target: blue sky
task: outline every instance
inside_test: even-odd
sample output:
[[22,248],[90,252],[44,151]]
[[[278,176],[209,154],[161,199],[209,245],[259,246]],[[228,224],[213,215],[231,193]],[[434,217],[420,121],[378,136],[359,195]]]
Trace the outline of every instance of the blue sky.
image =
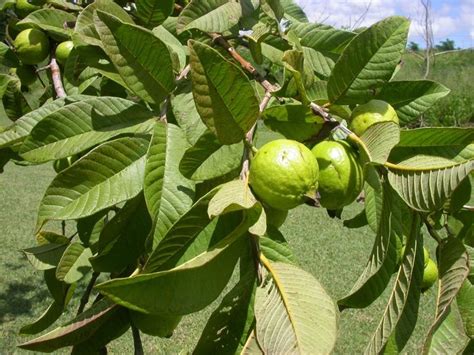
[[[367,26],[383,18],[393,15],[402,15],[410,18],[412,22],[410,30],[409,39],[418,43],[423,46],[422,31],[422,8],[419,0],[400,0],[396,1],[380,0],[295,0],[305,11],[311,21],[320,22],[339,27],[344,26],[352,27],[370,3],[370,10],[360,26]],[[433,20],[433,31],[435,44],[447,38],[453,39],[457,46],[464,48],[474,48],[474,0],[454,0],[448,1],[432,0]]]

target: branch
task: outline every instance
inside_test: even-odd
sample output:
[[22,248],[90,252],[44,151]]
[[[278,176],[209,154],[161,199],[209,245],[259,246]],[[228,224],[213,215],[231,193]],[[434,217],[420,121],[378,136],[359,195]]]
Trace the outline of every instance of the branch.
[[427,217],[423,216],[423,220],[426,227],[431,237],[437,241],[439,245],[441,243],[443,238],[440,236],[426,218]]
[[90,295],[95,283],[97,279],[100,274],[99,272],[94,272],[92,275],[91,279],[81,299],[79,307],[77,313],[77,315],[81,314],[84,310],[89,300]]
[[144,353],[142,344],[140,336],[140,332],[133,324],[131,327],[132,331],[134,346],[134,354],[137,355],[143,355]]
[[178,76],[177,75],[176,81],[179,81],[178,82],[186,78],[189,73],[191,68],[189,63],[184,69],[183,67],[183,69]]
[[66,97],[66,93],[65,91],[62,83],[60,69],[54,56],[52,54],[51,59],[49,66],[51,73],[53,84],[56,94],[57,97],[60,98]]

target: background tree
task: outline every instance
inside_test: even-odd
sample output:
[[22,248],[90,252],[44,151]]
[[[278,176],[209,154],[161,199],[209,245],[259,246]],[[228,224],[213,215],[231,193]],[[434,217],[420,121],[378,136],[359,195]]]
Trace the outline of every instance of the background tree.
[[420,50],[419,45],[419,44],[413,41],[410,41],[407,48],[412,51],[416,52]]
[[448,38],[446,39],[440,42],[440,43],[435,46],[436,49],[440,51],[451,51],[456,49],[455,45],[455,41]]

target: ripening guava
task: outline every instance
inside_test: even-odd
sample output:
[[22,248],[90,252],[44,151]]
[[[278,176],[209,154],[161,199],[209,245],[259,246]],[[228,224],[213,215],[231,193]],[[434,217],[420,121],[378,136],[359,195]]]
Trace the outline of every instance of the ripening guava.
[[19,17],[22,18],[26,17],[30,13],[40,9],[42,4],[36,4],[27,0],[17,0],[15,7],[16,7],[16,12]]
[[319,171],[317,163],[309,149],[305,146],[297,141],[284,139],[278,139],[268,143],[261,147],[251,161],[249,173],[249,181],[253,190],[262,201],[273,208],[283,210],[289,210],[303,203],[306,196],[314,197],[317,189]]
[[424,268],[422,285],[421,286],[422,291],[426,291],[428,289],[437,281],[438,277],[438,269],[436,264],[430,257]]
[[388,121],[392,121],[399,124],[399,120],[395,110],[391,105],[384,101],[378,100],[372,100],[367,103],[358,106],[352,111],[349,128],[357,135],[361,136],[367,129],[369,127],[375,123]]
[[364,181],[362,165],[359,163],[357,154],[348,142],[340,140],[338,141],[324,141],[319,143],[313,147],[312,152],[318,163],[319,169],[319,186],[318,191],[320,195],[320,205],[331,210],[337,210],[353,202],[362,190]]
[[265,209],[267,224],[273,226],[277,228],[281,227],[285,221],[288,215],[288,210],[283,210],[277,209],[267,206],[266,205]]
[[27,86],[31,85],[32,84],[37,80],[37,76],[36,71],[34,67],[29,65],[20,65],[20,66],[16,68],[12,68],[11,71],[12,73],[17,75],[20,80],[22,85]]
[[41,62],[46,59],[49,53],[50,49],[49,40],[45,33],[39,30],[35,29],[27,29],[20,32],[14,41],[14,45],[16,52],[22,63],[27,64],[37,64]]
[[71,52],[74,47],[74,45],[72,41],[64,41],[59,44],[56,48],[55,55],[57,62],[64,65]]
[[130,315],[132,324],[144,333],[149,335],[161,337],[170,337],[175,329],[178,325],[182,318],[181,316],[169,315],[152,315],[134,311],[130,311]]

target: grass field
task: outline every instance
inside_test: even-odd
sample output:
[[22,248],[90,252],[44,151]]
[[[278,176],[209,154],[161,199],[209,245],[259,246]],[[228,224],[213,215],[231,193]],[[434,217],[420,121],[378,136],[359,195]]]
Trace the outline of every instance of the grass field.
[[[50,165],[23,168],[9,164],[0,176],[0,223],[2,227],[3,252],[0,261],[0,314],[1,320],[0,339],[0,354],[23,353],[14,346],[27,338],[17,335],[19,328],[38,317],[50,303],[48,293],[41,281],[41,274],[33,269],[21,254],[20,249],[34,245],[33,232],[36,208],[47,185],[54,175]],[[325,211],[304,206],[291,211],[288,219],[282,229],[303,268],[316,276],[335,300],[347,292],[363,269],[371,249],[374,235],[366,229],[350,230],[343,227],[341,220],[332,220],[327,217]],[[361,352],[377,324],[387,298],[389,287],[383,297],[365,310],[347,310],[342,313],[340,320],[340,336],[336,351],[342,354]],[[143,336],[145,353],[176,353],[182,349],[191,350],[197,341],[206,321],[206,317],[217,304],[217,301],[204,310],[185,318],[176,331],[172,339],[159,339]],[[434,297],[434,291],[432,290],[423,296],[419,324],[407,350],[413,350],[419,345],[432,317]],[[131,335],[128,331],[127,336],[113,342],[109,347],[110,353],[128,353],[132,351]],[[60,319],[58,323],[65,323],[77,307],[77,302],[71,304],[71,311]],[[362,207],[355,205],[346,210],[344,216],[352,216]]]

